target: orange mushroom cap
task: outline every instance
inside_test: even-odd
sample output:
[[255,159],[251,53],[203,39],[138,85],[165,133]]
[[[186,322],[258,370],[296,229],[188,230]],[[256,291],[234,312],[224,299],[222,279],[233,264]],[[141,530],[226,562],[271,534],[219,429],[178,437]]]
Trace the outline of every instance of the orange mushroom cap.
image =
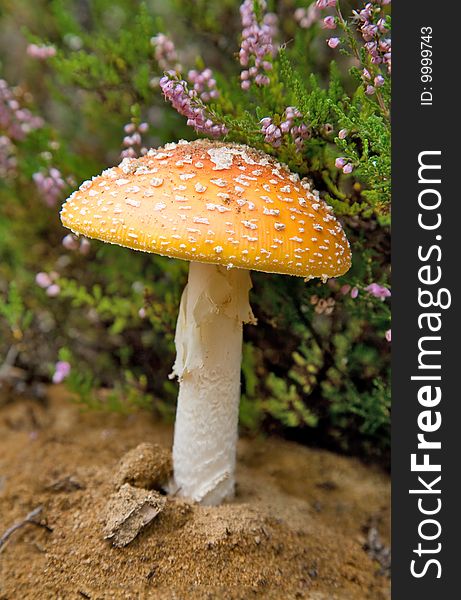
[[75,233],[138,250],[194,261],[301,276],[326,278],[341,275],[349,269],[351,261],[349,244],[340,224],[332,213],[332,209],[310,187],[309,183],[269,156],[244,145],[199,140],[166,145],[137,159],[125,158],[118,167],[106,169],[101,175],[83,183],[66,201],[61,212],[62,223]]

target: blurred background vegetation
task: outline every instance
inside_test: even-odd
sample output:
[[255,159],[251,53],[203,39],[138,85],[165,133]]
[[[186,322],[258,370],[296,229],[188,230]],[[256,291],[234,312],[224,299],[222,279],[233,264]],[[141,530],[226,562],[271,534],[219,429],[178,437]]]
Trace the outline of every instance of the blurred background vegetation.
[[[390,173],[389,122],[390,60],[381,58],[389,53],[389,2],[341,4],[341,10],[302,0],[254,1],[222,0],[35,0],[1,0],[0,13],[0,403],[11,400],[15,393],[40,394],[44,383],[64,381],[83,406],[121,411],[147,407],[166,420],[174,420],[177,384],[167,378],[174,360],[173,336],[180,297],[187,275],[187,263],[71,237],[59,222],[59,205],[80,183],[126,156],[178,139],[195,139],[198,134],[165,98],[164,70],[186,95],[196,82],[198,93],[188,96],[193,107],[220,129],[220,138],[247,143],[274,155],[303,176],[308,176],[342,221],[353,249],[353,267],[346,276],[324,283],[254,272],[251,300],[259,326],[246,326],[242,378],[241,429],[251,435],[276,433],[304,443],[336,449],[387,464],[389,444],[390,263],[389,216]],[[255,82],[255,72],[242,76],[242,18],[252,18],[272,40],[262,85]],[[202,86],[210,80],[211,97]],[[286,109],[296,107],[293,119]]]

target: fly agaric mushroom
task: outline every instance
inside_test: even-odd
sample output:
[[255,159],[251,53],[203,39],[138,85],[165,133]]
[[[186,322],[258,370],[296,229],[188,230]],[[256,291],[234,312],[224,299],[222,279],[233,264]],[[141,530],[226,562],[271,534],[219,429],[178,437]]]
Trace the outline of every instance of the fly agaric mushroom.
[[206,504],[217,504],[233,495],[236,451],[242,346],[242,323],[256,323],[249,304],[250,270],[326,279],[346,273],[350,266],[349,244],[331,209],[307,183],[269,156],[243,145],[199,140],[166,145],[139,158],[125,158],[121,164],[82,184],[64,204],[61,214],[62,223],[75,233],[134,249],[190,261],[188,283],[182,295],[175,338],[177,355],[172,373],[180,379],[173,447],[174,485],[179,495]]

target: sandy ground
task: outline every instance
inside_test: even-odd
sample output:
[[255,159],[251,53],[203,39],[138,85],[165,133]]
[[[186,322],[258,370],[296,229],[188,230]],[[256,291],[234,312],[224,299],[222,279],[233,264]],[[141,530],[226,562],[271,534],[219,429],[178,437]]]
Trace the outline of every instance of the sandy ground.
[[275,439],[261,440],[241,439],[239,447],[237,496],[233,502],[219,507],[199,507],[168,496],[160,513],[127,547],[117,549],[103,537],[108,500],[120,482],[120,460],[143,441],[170,448],[172,429],[154,421],[146,412],[129,416],[83,413],[66,399],[60,387],[51,388],[46,407],[29,399],[4,404],[0,409],[0,535],[38,506],[43,506],[37,520],[46,527],[28,524],[12,533],[0,549],[0,600],[143,599],[173,600],[266,598],[271,599],[352,600],[389,598],[389,582],[384,565],[389,533],[389,477],[353,459]]

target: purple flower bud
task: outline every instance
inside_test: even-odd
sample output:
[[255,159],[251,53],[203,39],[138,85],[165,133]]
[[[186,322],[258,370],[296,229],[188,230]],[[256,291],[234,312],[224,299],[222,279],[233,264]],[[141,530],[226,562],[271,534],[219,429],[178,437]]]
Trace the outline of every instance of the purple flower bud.
[[351,288],[352,287],[348,284],[344,284],[340,289],[341,294],[346,295],[348,294]]
[[66,361],[58,361],[55,366],[55,371],[52,378],[53,383],[57,384],[63,382],[69,375],[71,371],[71,364]]
[[378,28],[376,25],[370,24],[364,24],[361,29],[363,38],[366,42],[371,42],[378,32]]
[[337,159],[336,157],[335,164],[336,168],[341,169],[347,164],[347,159],[343,157],[338,157]]
[[340,42],[339,38],[335,37],[327,39],[327,43],[330,48],[335,49],[340,43]]
[[270,80],[268,77],[261,74],[257,74],[255,78],[255,83],[259,86],[264,86],[269,85],[270,81]]
[[150,39],[151,43],[155,50],[155,58],[161,70],[166,71],[174,67],[176,70],[181,71],[181,66],[176,63],[178,59],[173,41],[164,34],[160,33]]
[[91,244],[89,240],[85,238],[82,238],[80,244],[79,252],[83,255],[88,255],[89,252],[91,247]]
[[288,133],[290,130],[292,126],[292,121],[288,120],[283,122],[280,125],[280,129],[282,132],[283,133]]
[[391,340],[391,329],[388,329],[385,333],[385,338],[390,344]]
[[78,249],[78,242],[76,237],[72,234],[67,234],[62,240],[62,245],[68,250],[73,251]]
[[61,290],[59,285],[57,284],[51,284],[46,290],[46,294],[50,297],[54,297],[58,296]]
[[377,45],[376,41],[370,41],[365,44],[365,48],[369,54],[373,55],[377,50]]
[[37,285],[42,288],[48,288],[52,283],[51,279],[47,273],[43,272],[40,272],[36,274],[35,280]]
[[382,18],[378,20],[377,24],[378,28],[381,33],[385,33],[387,30],[386,23],[385,19]]
[[[175,73],[164,77],[160,81],[160,86],[166,99],[169,100],[178,113],[186,117],[188,125],[194,128],[197,132],[215,137],[219,137],[227,134],[227,128],[223,125],[214,124],[209,117],[203,98],[199,96],[197,90],[189,90],[186,81],[180,80]],[[247,81],[241,81],[241,87],[246,90]],[[210,91],[203,89],[202,94],[208,94]],[[190,82],[195,84],[197,82]]]
[[379,75],[374,78],[374,83],[375,87],[380,87],[384,85],[385,81],[383,76],[381,75]]
[[374,86],[370,85],[367,85],[365,92],[368,95],[372,95],[374,94],[376,90],[375,90]]
[[[252,66],[248,69],[249,77],[245,76],[244,81],[254,80],[257,85],[262,86],[268,85],[270,82],[269,78],[262,73],[269,71],[273,68],[271,60],[275,52],[273,38],[277,31],[277,15],[264,12],[266,8],[266,2],[262,0],[258,0],[259,7],[262,14],[257,15],[255,9],[254,0],[244,0],[240,7],[241,20],[243,28],[241,46],[239,53],[240,64],[245,67]],[[241,86],[244,89],[249,89],[249,85]]]
[[323,22],[323,26],[325,29],[332,30],[336,29],[336,24],[335,17],[333,16],[328,16],[324,18]]
[[383,300],[386,298],[391,296],[391,291],[387,288],[376,283],[371,284],[365,288],[366,291],[375,297],[380,299]]
[[348,130],[346,129],[341,129],[338,134],[339,139],[341,139],[342,140],[346,138],[348,134]]
[[27,54],[31,57],[40,60],[45,60],[52,57],[56,56],[56,49],[52,46],[39,46],[35,44],[29,44],[26,50]]
[[122,159],[125,158],[135,158],[136,156],[136,151],[131,147],[128,148],[122,151],[120,155]]
[[343,170],[343,173],[348,174],[352,173],[353,169],[353,165],[350,163],[349,163],[345,165],[342,170]]
[[358,297],[359,293],[359,291],[357,287],[353,287],[350,293],[350,295],[352,299],[356,299]]

